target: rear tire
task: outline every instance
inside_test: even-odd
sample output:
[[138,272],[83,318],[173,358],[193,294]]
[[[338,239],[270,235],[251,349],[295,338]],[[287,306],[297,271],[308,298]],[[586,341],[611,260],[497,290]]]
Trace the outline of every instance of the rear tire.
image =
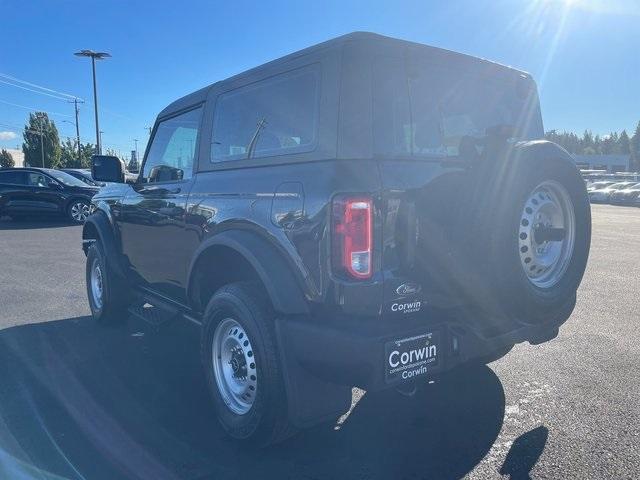
[[227,285],[218,290],[210,300],[205,310],[201,346],[201,355],[207,383],[221,425],[230,436],[242,442],[261,447],[280,442],[296,432],[288,420],[287,400],[273,328],[274,314],[263,290],[259,285],[239,282]]
[[86,285],[89,304],[93,318],[102,323],[113,323],[125,321],[128,316],[127,309],[130,303],[130,296],[126,289],[125,282],[116,275],[104,253],[100,243],[96,241],[88,248],[86,263]]

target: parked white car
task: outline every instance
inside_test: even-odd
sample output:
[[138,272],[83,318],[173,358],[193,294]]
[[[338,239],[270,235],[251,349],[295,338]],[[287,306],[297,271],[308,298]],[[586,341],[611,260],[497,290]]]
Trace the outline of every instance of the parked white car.
[[610,195],[609,202],[614,205],[628,205],[630,206],[639,204],[638,201],[640,193],[640,182],[620,190],[615,191]]
[[632,181],[623,182],[615,183],[604,188],[588,191],[589,198],[592,203],[608,203],[611,194],[616,191],[624,189],[636,184],[637,182]]
[[618,181],[594,181],[596,182],[591,182],[587,183],[587,190],[588,192],[596,190],[599,190],[610,186],[616,183],[618,183]]

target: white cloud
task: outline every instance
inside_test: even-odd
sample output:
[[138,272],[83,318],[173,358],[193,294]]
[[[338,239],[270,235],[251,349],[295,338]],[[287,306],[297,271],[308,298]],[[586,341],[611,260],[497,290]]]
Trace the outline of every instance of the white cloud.
[[15,139],[17,137],[16,133],[15,133],[11,131],[0,131],[0,140],[5,140],[3,141],[11,140]]

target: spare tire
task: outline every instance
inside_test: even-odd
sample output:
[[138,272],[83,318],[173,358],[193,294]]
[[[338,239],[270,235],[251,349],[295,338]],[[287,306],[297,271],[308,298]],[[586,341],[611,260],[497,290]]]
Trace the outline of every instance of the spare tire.
[[464,237],[460,253],[465,256],[471,267],[471,276],[476,287],[473,297],[485,311],[497,319],[516,320],[526,323],[541,323],[560,315],[568,317],[572,309],[566,307],[575,303],[575,294],[584,273],[589,252],[591,233],[591,220],[590,207],[584,183],[577,169],[566,153],[555,145],[544,142],[527,149],[514,149],[492,164],[485,163],[472,169],[470,179],[473,183],[466,202],[463,225],[457,229],[457,235]]

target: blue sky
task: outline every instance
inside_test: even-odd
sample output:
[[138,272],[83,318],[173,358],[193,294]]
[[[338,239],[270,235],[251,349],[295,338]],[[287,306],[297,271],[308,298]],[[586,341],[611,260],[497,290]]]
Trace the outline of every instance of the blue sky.
[[[603,135],[612,130],[633,130],[640,119],[640,0],[484,0],[342,1],[326,0],[321,2],[281,1],[246,2],[241,0],[195,2],[75,1],[20,1],[4,0],[0,73],[86,99],[87,103],[81,107],[80,126],[82,140],[95,142],[89,60],[73,57],[73,52],[84,48],[110,52],[113,57],[98,64],[100,120],[104,146],[125,152],[132,150],[136,137],[141,151],[149,137],[145,128],[153,123],[156,114],[170,101],[213,82],[288,53],[354,30],[366,30],[477,55],[531,72],[539,83],[545,128],[580,132],[587,128]],[[74,136],[73,115],[73,105],[0,82],[0,147],[14,148],[21,143],[21,131],[31,106],[51,113],[63,136]]]

